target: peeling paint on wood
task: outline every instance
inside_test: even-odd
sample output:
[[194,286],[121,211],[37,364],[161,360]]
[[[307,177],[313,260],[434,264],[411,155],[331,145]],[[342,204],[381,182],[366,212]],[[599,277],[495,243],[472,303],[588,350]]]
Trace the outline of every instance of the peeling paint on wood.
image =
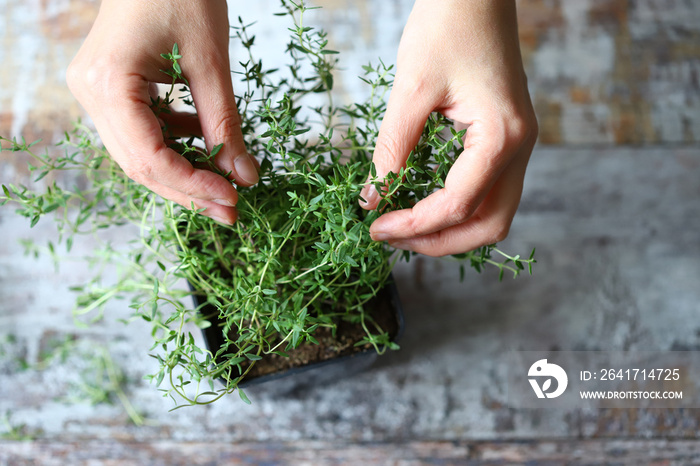
[[137,464],[146,466],[209,465],[225,464],[237,465],[284,464],[310,466],[333,464],[337,466],[376,465],[389,465],[414,466],[430,464],[449,465],[504,465],[508,464],[569,465],[682,465],[696,464],[700,453],[700,443],[691,440],[673,441],[610,440],[606,441],[558,441],[484,442],[447,442],[429,441],[392,444],[375,443],[355,444],[336,442],[302,441],[291,443],[180,443],[163,441],[150,443],[122,442],[40,443],[31,448],[22,443],[0,443],[0,464],[40,464],[48,466],[107,464]]
[[[157,370],[157,363],[148,356],[150,327],[135,322],[126,327],[118,319],[128,319],[132,312],[123,301],[109,303],[104,319],[87,329],[74,328],[71,312],[75,297],[66,287],[87,282],[93,273],[81,263],[66,263],[57,274],[48,254],[37,260],[26,258],[17,243],[21,237],[42,244],[56,232],[50,221],[42,221],[30,230],[25,219],[0,208],[0,360],[0,416],[10,410],[13,424],[48,441],[111,438],[142,442],[166,439],[201,442],[292,441],[301,439],[397,442],[420,439],[464,440],[473,438],[511,440],[534,438],[689,438],[700,434],[700,409],[557,409],[525,410],[509,405],[507,393],[508,350],[515,349],[700,351],[700,324],[696,323],[700,298],[700,222],[696,201],[700,196],[700,159],[695,148],[645,148],[579,149],[542,147],[530,163],[523,200],[503,250],[525,254],[534,246],[538,253],[534,276],[497,282],[495,270],[467,274],[461,283],[456,262],[425,257],[397,267],[394,274],[405,309],[407,328],[400,342],[402,350],[384,355],[376,367],[351,379],[289,393],[279,393],[274,386],[251,388],[247,393],[254,404],[246,406],[234,395],[209,406],[167,412],[175,405],[142,377]],[[73,359],[39,370],[21,370],[42,360],[43,350],[68,337],[80,342],[106,342],[113,362],[125,372],[127,397],[149,423],[135,427],[118,401],[96,404],[63,402],[82,361]],[[100,238],[119,248],[132,237],[122,231],[102,232]],[[78,257],[90,250],[94,240],[88,237],[73,246]],[[698,385],[700,374],[690,374],[689,383]]]
[[[75,458],[80,452],[121,451],[127,459],[147,458],[151,447],[166,459],[169,452],[198,451],[213,461],[230,453],[268,455],[284,441],[292,442],[311,438],[331,442],[314,444],[323,450],[335,440],[405,442],[415,439],[447,439],[404,447],[406,459],[436,447],[456,458],[493,459],[496,464],[527,458],[552,459],[583,450],[586,460],[604,462],[608,457],[653,459],[661,464],[686,464],[698,458],[697,443],[681,440],[700,433],[700,414],[693,410],[601,410],[561,412],[518,411],[505,403],[502,368],[497,358],[509,345],[530,348],[540,345],[565,349],[586,345],[616,349],[700,350],[700,328],[697,321],[700,242],[697,210],[700,130],[700,1],[519,0],[521,47],[541,128],[540,145],[680,144],[684,147],[582,149],[542,147],[529,166],[527,187],[507,247],[518,252],[537,244],[540,264],[534,280],[491,285],[492,277],[477,277],[459,284],[452,264],[426,258],[398,269],[395,277],[404,291],[409,327],[400,350],[360,378],[281,397],[261,389],[249,407],[227,398],[214,407],[166,413],[172,404],[140,378],[154,368],[146,354],[149,333],[123,329],[114,319],[128,316],[128,308],[108,308],[108,320],[86,331],[75,332],[70,313],[74,296],[65,291],[69,281],[85,279],[91,272],[76,267],[56,274],[48,257],[33,263],[15,245],[19,237],[44,241],[54,230],[42,222],[32,231],[6,207],[0,214],[0,336],[14,334],[16,341],[4,344],[0,367],[0,414],[12,410],[13,420],[48,441],[87,439],[89,443],[0,443],[0,463],[16,459]],[[97,13],[97,1],[0,0],[0,134],[53,141],[82,111],[65,87],[64,71]],[[362,64],[380,55],[392,61],[411,0],[323,0],[314,20],[330,31],[331,46],[347,55],[337,80],[339,102],[363,96],[362,84],[355,78]],[[57,401],[71,367],[53,367],[43,372],[21,370],[22,362],[36,363],[48,338],[54,335],[108,340],[114,360],[126,369],[128,397],[154,424],[133,427],[119,405],[66,405]],[[264,21],[255,26],[265,52],[273,63],[285,38],[277,22]],[[27,170],[3,153],[0,157],[0,180],[25,181]],[[257,0],[245,6],[249,19],[265,18],[277,1]],[[588,440],[594,437],[666,437],[677,441]],[[523,442],[519,438],[550,438],[554,436],[587,440]],[[224,451],[225,442],[267,442]],[[392,446],[362,447],[358,448],[387,456]],[[338,460],[360,454],[339,445]],[[469,443],[469,438],[508,439],[497,443]],[[220,445],[176,443],[209,441],[214,434]],[[331,458],[332,450],[327,449],[318,458]],[[230,1],[232,16],[240,2]]]
[[[629,0],[602,1],[520,0],[518,4],[521,47],[530,82],[531,93],[541,124],[540,143],[545,144],[700,143],[700,2],[689,1]],[[97,12],[99,2],[84,0],[38,1],[0,0],[3,13],[0,23],[0,134],[25,135],[30,139],[40,137],[51,140],[83,112],[65,87],[65,68],[79,47]],[[309,19],[329,31],[330,46],[343,52],[343,69],[336,74],[338,100],[348,102],[365,96],[366,89],[356,77],[360,72],[360,65],[381,57],[387,62],[393,62],[403,25],[410,11],[412,0],[317,0],[324,9],[310,14]],[[274,61],[286,38],[286,28],[270,26],[269,12],[276,9],[277,0],[260,0],[246,7],[244,16],[261,20],[257,27],[265,47],[264,54]],[[230,1],[230,11],[233,18],[242,13],[236,1]]]

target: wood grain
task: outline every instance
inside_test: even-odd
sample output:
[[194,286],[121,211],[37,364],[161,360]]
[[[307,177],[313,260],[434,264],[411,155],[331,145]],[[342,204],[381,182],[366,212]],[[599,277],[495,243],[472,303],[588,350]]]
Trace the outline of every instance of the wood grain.
[[368,443],[350,444],[342,442],[303,441],[283,443],[224,443],[152,442],[146,443],[111,441],[72,442],[66,443],[40,442],[30,443],[0,442],[0,465],[18,466],[40,464],[45,466],[130,465],[150,466],[207,465],[275,465],[315,466],[332,465],[336,466],[437,465],[561,465],[687,465],[700,464],[700,445],[697,441],[629,440],[556,440],[544,441],[523,440],[503,442],[458,441],[454,442],[426,441],[398,443]]
[[[540,143],[577,145],[691,143],[700,142],[700,2],[651,0],[594,0],[578,1],[546,0],[519,0],[518,5],[521,48],[541,128]],[[21,0],[1,0],[0,37],[0,134],[52,141],[83,112],[65,87],[64,70],[81,43],[97,13],[98,1],[28,2]],[[342,69],[335,74],[337,102],[362,99],[368,91],[357,78],[362,64],[382,58],[389,63],[393,62],[404,22],[410,11],[412,0],[317,0],[323,9],[309,16],[309,20],[329,31],[330,46],[342,52]],[[259,20],[256,31],[262,44],[259,55],[276,61],[286,39],[286,27],[270,27],[269,14],[277,8],[277,0],[260,0],[242,12],[233,1],[229,10],[233,19],[242,14],[251,20]],[[237,49],[234,43],[232,50],[235,59]]]

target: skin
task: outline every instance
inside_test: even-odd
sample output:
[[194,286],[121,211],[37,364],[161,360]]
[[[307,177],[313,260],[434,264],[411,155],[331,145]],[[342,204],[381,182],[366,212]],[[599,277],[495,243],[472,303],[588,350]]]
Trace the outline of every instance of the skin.
[[108,151],[129,177],[162,196],[189,208],[193,202],[197,208],[206,208],[204,214],[222,223],[232,224],[236,219],[237,192],[230,182],[210,171],[195,168],[183,157],[167,147],[163,139],[160,123],[150,109],[149,83],[168,82],[169,77],[159,71],[170,66],[158,53],[169,50],[176,41],[183,56],[180,61],[198,111],[198,121],[187,115],[175,115],[166,122],[181,130],[203,133],[208,150],[220,143],[225,144],[214,160],[218,167],[226,172],[231,171],[237,185],[248,186],[258,181],[256,164],[245,148],[233,91],[228,57],[229,25],[225,0],[192,1],[188,0],[103,0],[98,16],[86,40],[69,67],[67,78],[70,89],[91,116]]
[[[455,121],[458,129],[468,128],[464,142],[465,149],[448,174],[444,189],[437,191],[411,208],[384,214],[373,223],[370,230],[373,239],[388,242],[395,247],[434,256],[460,253],[500,241],[506,237],[520,200],[526,167],[537,136],[537,123],[528,92],[518,42],[515,2],[504,0],[417,0],[405,28],[398,51],[396,77],[373,157],[380,179],[390,171],[398,172],[417,143],[429,114],[435,110]],[[360,204],[367,209],[375,209],[380,199],[373,185],[367,185],[360,195],[368,202]]]
[[[417,143],[429,113],[437,110],[467,129],[464,151],[449,173],[444,187],[411,208],[388,213],[375,220],[370,230],[372,237],[396,247],[435,256],[464,252],[505,238],[519,203],[525,170],[537,136],[537,124],[529,97],[519,49],[515,5],[512,0],[417,0],[404,30],[398,53],[395,81],[373,157],[380,178],[390,171],[398,172]],[[169,66],[159,54],[177,42],[183,57],[180,62],[190,86],[199,117],[180,114],[164,117],[169,126],[183,133],[203,133],[208,150],[221,143],[225,144],[215,159],[218,167],[231,172],[237,186],[248,186],[258,181],[256,162],[245,149],[229,71],[227,6],[225,0],[103,0],[96,22],[68,70],[67,81],[72,92],[90,114],[107,149],[128,176],[158,194],[189,208],[192,204],[217,221],[231,225],[236,219],[237,190],[224,178],[206,170],[192,167],[183,157],[165,146],[160,123],[150,109],[149,89],[153,96],[153,83],[168,82],[169,78],[159,71]],[[380,198],[369,183],[362,192],[364,209],[375,209]]]

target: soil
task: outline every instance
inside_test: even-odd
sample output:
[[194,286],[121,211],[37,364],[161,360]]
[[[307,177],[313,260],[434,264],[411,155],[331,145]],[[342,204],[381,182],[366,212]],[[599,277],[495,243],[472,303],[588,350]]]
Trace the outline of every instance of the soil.
[[[334,336],[332,330],[326,327],[319,327],[314,331],[313,336],[319,343],[303,342],[296,348],[286,351],[288,357],[276,354],[264,355],[263,359],[256,362],[246,376],[246,382],[254,378],[339,357],[374,349],[371,344],[355,346],[356,343],[364,338],[366,334],[360,323],[355,324],[338,319]],[[368,313],[381,328],[387,331],[392,341],[396,338],[399,330],[398,318],[388,288],[384,288],[367,306]],[[218,319],[211,326],[204,331],[210,349],[214,354],[223,341]]]

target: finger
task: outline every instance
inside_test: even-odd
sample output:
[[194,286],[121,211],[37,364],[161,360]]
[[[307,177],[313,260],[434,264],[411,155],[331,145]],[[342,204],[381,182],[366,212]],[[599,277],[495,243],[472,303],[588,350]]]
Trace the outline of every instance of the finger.
[[494,128],[495,124],[490,122],[488,127],[480,121],[475,121],[470,125],[465,140],[465,148],[456,161],[446,177],[444,188],[437,191],[415,204],[412,208],[390,212],[377,219],[370,228],[370,232],[375,240],[404,239],[427,235],[464,222],[473,214],[503,170],[511,161],[525,142],[519,135],[500,125]]
[[[405,164],[408,157],[419,141],[427,119],[431,112],[439,103],[438,94],[432,89],[419,89],[404,83],[397,76],[397,80],[390,96],[385,116],[381,125],[372,159],[376,169],[377,178],[382,179],[390,172],[398,173]],[[376,209],[380,199],[375,187],[368,180],[368,184],[362,189],[360,196],[365,202],[360,201],[362,207],[366,209]]]
[[432,256],[441,256],[451,254],[457,254],[473,250],[482,246],[502,241],[507,235],[520,201],[524,176],[530,153],[528,149],[524,148],[504,171],[476,212],[466,222],[420,237],[390,241],[390,245],[399,249],[410,250]]
[[208,170],[196,169],[183,157],[165,145],[160,126],[149,106],[150,102],[147,83],[139,77],[130,76],[120,81],[123,88],[114,90],[114,98],[107,98],[103,110],[94,121],[108,150],[127,175],[136,181],[147,186],[155,186],[152,182],[162,185],[189,198],[211,201],[227,207],[234,206],[237,201],[237,194],[231,183],[224,178]]
[[241,129],[241,121],[237,108],[229,70],[229,62],[227,53],[220,56],[204,57],[200,59],[207,63],[211,63],[209,67],[200,63],[188,76],[193,99],[197,110],[206,145],[208,150],[219,144],[223,144],[222,148],[216,156],[215,161],[218,167],[227,172],[231,172],[236,183],[243,186],[247,186],[257,183],[259,178],[257,167],[252,156],[248,154]]
[[492,230],[499,228],[500,223],[506,220],[495,220],[475,216],[467,222],[421,237],[389,241],[389,245],[397,249],[408,250],[430,256],[437,257],[453,254],[458,254],[474,250],[482,246],[495,243],[504,239],[492,234]]

